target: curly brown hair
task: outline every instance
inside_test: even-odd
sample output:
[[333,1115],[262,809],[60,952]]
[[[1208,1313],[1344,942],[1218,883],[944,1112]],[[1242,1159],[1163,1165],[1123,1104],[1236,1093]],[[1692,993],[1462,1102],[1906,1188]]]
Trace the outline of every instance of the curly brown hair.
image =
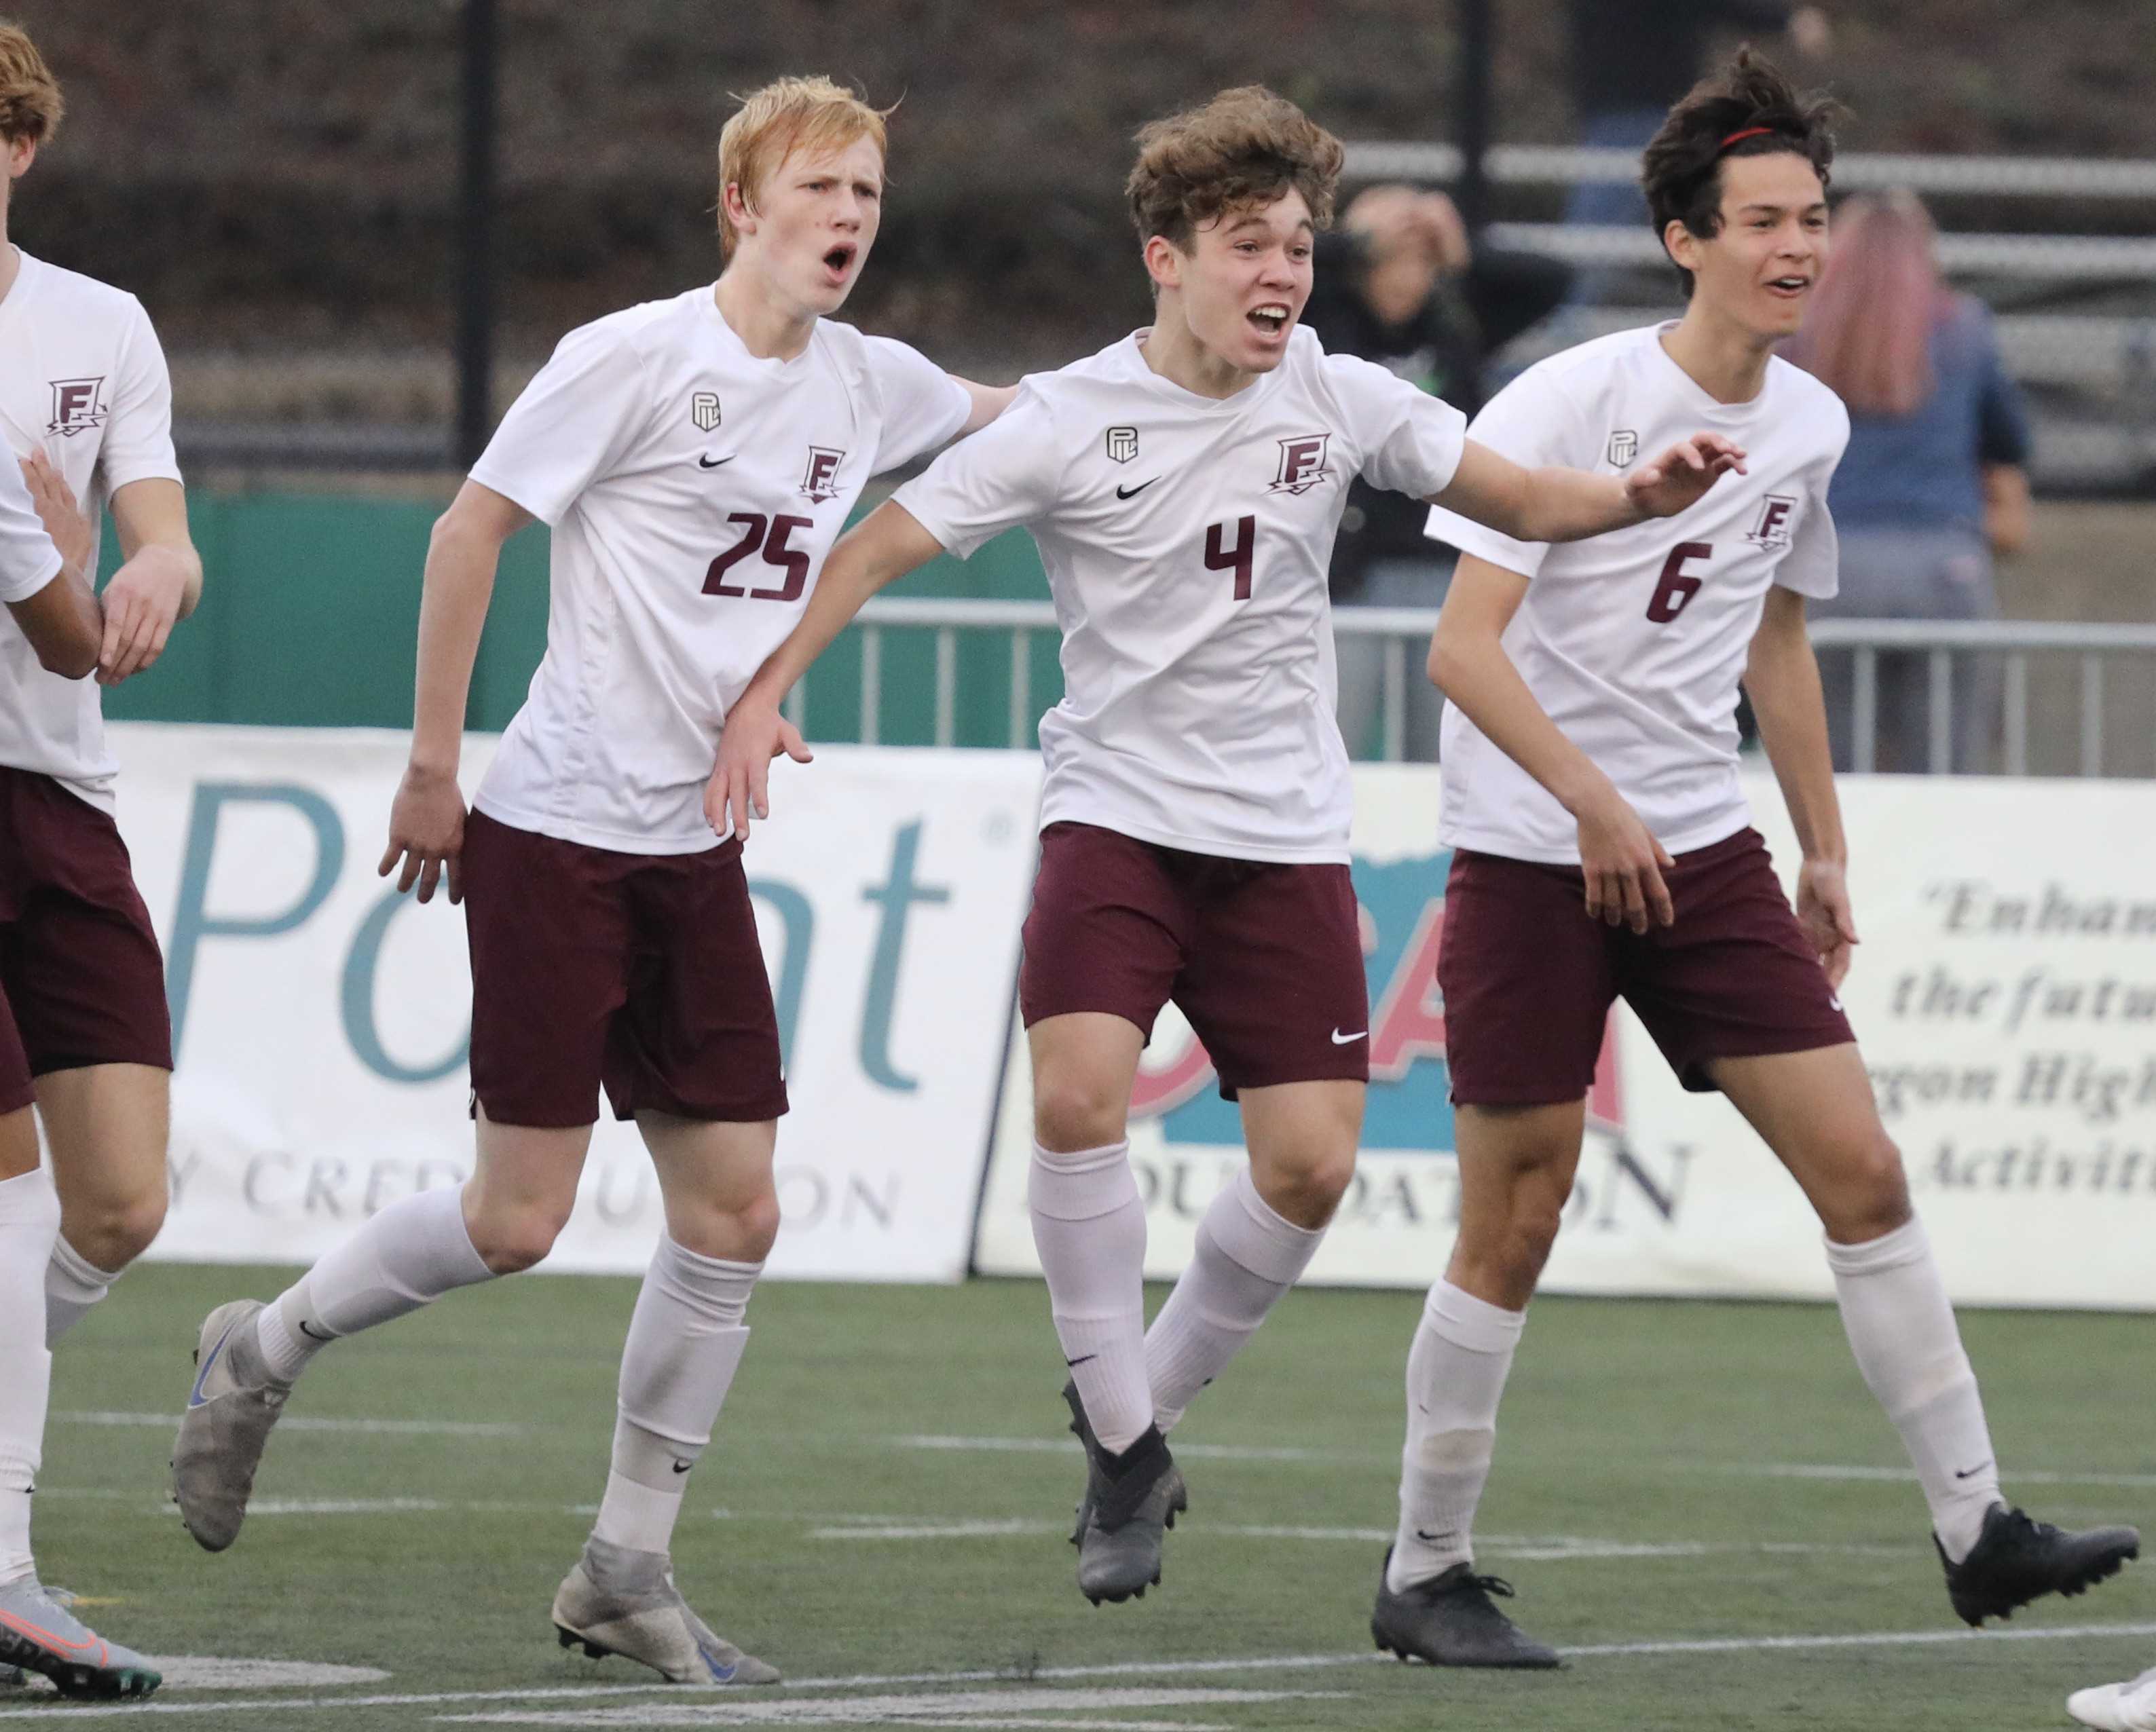
[[59,87],[28,34],[11,20],[0,18],[0,138],[11,142],[25,140],[34,144],[47,143],[56,133],[64,110]]
[[1193,247],[1195,232],[1238,207],[1270,204],[1291,191],[1301,193],[1317,228],[1329,227],[1345,152],[1339,140],[1310,120],[1297,105],[1260,85],[1225,89],[1202,105],[1147,125],[1135,136],[1140,153],[1125,187],[1132,218],[1142,241],[1162,235],[1186,254]]
[[[1747,46],[1721,71],[1700,82],[1670,111],[1644,154],[1640,179],[1658,238],[1666,235],[1670,222],[1681,222],[1691,234],[1711,239],[1721,228],[1722,162],[1729,158],[1790,152],[1804,157],[1817,173],[1823,188],[1829,183],[1835,146],[1832,126],[1843,112],[1840,104],[1821,92],[1800,92],[1784,74]],[[1692,288],[1692,274],[1678,268],[1687,296]]]

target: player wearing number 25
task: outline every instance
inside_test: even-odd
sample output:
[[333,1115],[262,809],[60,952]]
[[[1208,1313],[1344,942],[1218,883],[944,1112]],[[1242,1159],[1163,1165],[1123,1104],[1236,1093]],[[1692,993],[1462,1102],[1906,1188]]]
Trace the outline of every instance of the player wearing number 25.
[[[612,1463],[592,1537],[552,1602],[562,1642],[629,1656],[681,1683],[747,1684],[778,1675],[711,1632],[675,1589],[670,1546],[690,1473],[709,1439],[749,1334],[742,1316],[778,1224],[771,1173],[777,1120],[787,1106],[776,1023],[738,845],[721,843],[701,818],[701,799],[727,705],[801,612],[816,570],[866,480],[987,421],[1010,395],[954,380],[910,349],[833,322],[876,238],[884,177],[885,116],[826,79],[786,79],[747,97],[719,142],[720,237],[728,262],[716,284],[625,310],[571,333],[516,403],[434,534],[424,577],[413,742],[381,869],[427,901],[440,878],[466,904],[474,986],[470,1058],[478,1160],[468,1185],[424,1191],[384,1208],[267,1308],[240,1300],[210,1314],[174,1459],[177,1496],[190,1532],[213,1551],[235,1540],[268,1432],[302,1369],[321,1345],[398,1317],[454,1289],[526,1268],[545,1257],[571,1213],[603,1087],[618,1118],[634,1119],[656,1166],[667,1225],[628,1330]],[[535,518],[553,528],[546,657],[467,812],[456,778],[467,689],[502,542]]]
[[[1350,768],[1338,727],[1326,573],[1349,484],[1358,476],[1539,541],[1586,537],[1690,507],[1742,453],[1709,435],[1611,475],[1520,465],[1466,438],[1460,412],[1367,361],[1327,354],[1298,319],[1311,290],[1313,233],[1330,221],[1342,147],[1283,98],[1251,86],[1145,129],[1127,192],[1157,305],[1152,325],[1061,371],[1030,377],[997,426],[949,452],[838,545],[803,620],[759,672],[728,719],[707,804],[714,827],[739,835],[762,816],[783,694],[871,593],[946,549],[963,556],[1020,524],[1038,542],[1062,628],[1065,695],[1039,729],[1046,763],[1041,855],[1019,987],[1033,1065],[1035,1150],[1029,1188],[1034,1232],[1072,1386],[1065,1391],[1091,1465],[1077,1534],[1079,1586],[1093,1601],[1128,1599],[1159,1579],[1162,1533],[1187,1496],[1163,1437],[1303,1270],[1353,1174],[1368,1072],[1368,992],[1349,863]],[[1197,1258],[1147,1335],[1140,1287],[1147,1229],[1125,1140],[1128,1099],[1142,1047],[1167,1001],[1184,1011],[1240,1108],[1252,1165],[1214,1202],[1199,1232]]]

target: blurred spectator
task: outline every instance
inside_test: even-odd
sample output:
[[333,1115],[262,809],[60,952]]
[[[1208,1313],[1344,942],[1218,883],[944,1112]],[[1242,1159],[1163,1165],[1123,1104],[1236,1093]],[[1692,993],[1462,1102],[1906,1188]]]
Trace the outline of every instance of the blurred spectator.
[[[1938,269],[1933,223],[1912,193],[1853,197],[1835,216],[1833,246],[1801,333],[1784,352],[1836,391],[1849,407],[1853,433],[1828,498],[1840,538],[1840,591],[1835,601],[1812,605],[1814,617],[1954,620],[1996,617],[1992,554],[2017,552],[2028,535],[2030,432],[2020,392],[2004,370],[1988,310],[1974,299],[1950,291]],[[1878,657],[1878,768],[1921,772],[1931,767],[1928,658],[1915,653]],[[1994,657],[1957,656],[1949,736],[1951,766],[1964,772],[1987,767],[2000,685]],[[1836,769],[1852,767],[1853,652],[1820,653]]]
[[[1480,405],[1482,358],[1546,315],[1563,300],[1571,278],[1568,266],[1539,255],[1472,247],[1457,209],[1445,194],[1385,184],[1364,190],[1348,208],[1338,230],[1320,237],[1315,285],[1304,316],[1328,351],[1370,359],[1472,416]],[[1352,485],[1330,568],[1333,604],[1435,608],[1443,599],[1455,555],[1423,537],[1426,507],[1404,496],[1357,482]],[[1381,746],[1385,639],[1338,635],[1342,730],[1352,755],[1368,753]],[[1435,761],[1442,699],[1423,675],[1423,648],[1411,643],[1406,659],[1406,757]]]

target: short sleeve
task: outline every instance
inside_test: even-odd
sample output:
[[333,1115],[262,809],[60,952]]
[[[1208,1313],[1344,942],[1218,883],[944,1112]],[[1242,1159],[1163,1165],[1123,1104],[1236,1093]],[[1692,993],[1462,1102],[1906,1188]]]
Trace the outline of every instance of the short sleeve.
[[1978,331],[1978,461],[1983,464],[2026,467],[2031,454],[2032,439],[2025,406],[2020,387],[2005,370],[1991,322],[1986,315]]
[[1827,601],[1837,595],[1839,586],[1838,535],[1827,503],[1833,465],[1831,462],[1813,474],[1807,505],[1791,538],[1791,546],[1774,569],[1774,585],[1814,601]]
[[44,529],[11,448],[0,440],[0,605],[23,602],[45,587],[60,572],[64,562],[60,553]]
[[472,470],[470,478],[511,500],[549,526],[557,525],[580,495],[623,462],[650,407],[641,356],[619,326],[605,320],[569,333],[512,405]]
[[1369,361],[1348,355],[1327,355],[1322,363],[1327,383],[1363,458],[1361,477],[1369,485],[1421,499],[1442,492],[1455,474],[1464,446],[1467,421],[1457,408]]
[[130,298],[131,318],[119,358],[110,409],[100,450],[99,462],[107,496],[138,479],[181,479],[172,437],[172,392],[165,357],[146,311]]
[[1051,511],[1056,502],[1060,474],[1052,414],[1039,392],[1028,384],[998,419],[945,451],[922,474],[899,488],[892,497],[948,551],[963,559],[1008,528],[1039,520]]
[[[1562,464],[1580,467],[1568,436],[1574,418],[1569,405],[1556,387],[1553,374],[1543,369],[1529,369],[1497,394],[1466,428],[1466,438],[1527,469]],[[1548,543],[1522,541],[1440,506],[1433,506],[1425,527],[1425,535],[1529,578],[1537,572],[1548,551]]]
[[864,338],[869,365],[875,377],[882,402],[883,416],[880,438],[871,473],[880,473],[901,466],[949,442],[963,428],[972,413],[972,397],[956,379],[909,346],[890,339],[873,336]]

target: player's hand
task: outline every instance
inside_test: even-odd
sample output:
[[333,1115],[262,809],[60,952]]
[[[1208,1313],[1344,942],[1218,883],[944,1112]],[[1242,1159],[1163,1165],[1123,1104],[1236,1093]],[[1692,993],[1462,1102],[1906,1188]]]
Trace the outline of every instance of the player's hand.
[[1587,915],[1612,926],[1628,925],[1635,934],[1645,934],[1651,924],[1665,927],[1673,925],[1676,910],[1661,873],[1674,863],[1630,805],[1611,784],[1584,807],[1577,815]]
[[803,764],[813,761],[813,756],[797,729],[769,705],[745,699],[730,711],[722,729],[716,765],[706,788],[703,808],[708,822],[720,838],[747,838],[752,820],[768,817],[768,766],[781,754]]
[[41,448],[20,461],[21,472],[44,530],[58,548],[67,566],[94,585],[96,573],[88,568],[94,542],[93,526],[79,506],[63,475]]
[[393,803],[388,847],[377,870],[382,877],[398,870],[397,890],[403,894],[418,885],[417,900],[429,901],[439,881],[446,874],[448,900],[454,904],[461,902],[460,853],[466,819],[466,808],[455,776],[409,765]]
[[1626,496],[1645,518],[1675,515],[1700,500],[1725,472],[1745,473],[1745,451],[1722,435],[1702,433],[1683,440],[1625,478]]
[[1852,960],[1851,947],[1859,942],[1843,866],[1830,861],[1806,859],[1799,869],[1795,908],[1799,922],[1819,956],[1830,986],[1838,989],[1849,972]]
[[100,683],[112,687],[153,664],[160,656],[185,603],[189,576],[186,565],[172,549],[156,544],[143,545],[114,575],[104,591],[105,631],[97,675]]

